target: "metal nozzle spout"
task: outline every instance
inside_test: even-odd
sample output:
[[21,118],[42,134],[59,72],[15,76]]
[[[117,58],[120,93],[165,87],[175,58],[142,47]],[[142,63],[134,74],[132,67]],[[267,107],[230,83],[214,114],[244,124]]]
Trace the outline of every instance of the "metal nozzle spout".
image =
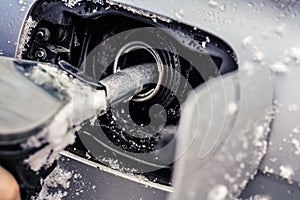
[[107,98],[107,104],[115,104],[124,101],[129,100],[135,95],[142,90],[144,85],[154,83],[156,83],[157,76],[157,66],[154,64],[142,64],[144,65],[139,65],[132,67],[119,71],[114,74],[107,77],[99,82],[105,87]]

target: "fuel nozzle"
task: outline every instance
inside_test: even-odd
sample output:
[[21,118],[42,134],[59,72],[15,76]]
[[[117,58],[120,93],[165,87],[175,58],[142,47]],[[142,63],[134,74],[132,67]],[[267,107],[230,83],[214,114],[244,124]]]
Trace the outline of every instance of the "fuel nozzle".
[[129,101],[133,97],[144,89],[146,85],[158,83],[159,75],[159,69],[157,65],[153,63],[147,63],[140,65],[133,66],[125,69],[119,70],[115,73],[106,77],[98,82],[93,79],[82,73],[79,73],[77,68],[73,67],[72,65],[65,61],[60,61],[59,64],[60,68],[67,72],[78,79],[93,86],[95,86],[99,89],[104,89],[106,92],[106,100],[108,105],[116,104],[125,101]]
[[[107,77],[100,81],[95,81],[84,75],[76,73],[76,69],[69,64],[63,61],[59,63],[60,67],[49,64],[44,64],[35,62],[4,58],[0,58],[0,92],[1,96],[0,109],[0,164],[13,173],[23,189],[28,189],[34,192],[40,189],[40,178],[44,178],[51,171],[51,167],[56,155],[67,146],[75,141],[75,133],[81,126],[82,122],[95,116],[106,112],[107,106],[127,101],[144,89],[145,85],[155,82],[157,78],[157,67],[153,64],[147,64],[135,66],[119,71]],[[74,86],[78,89],[74,91]]]
[[129,100],[135,95],[142,91],[145,85],[155,83],[157,78],[157,67],[153,64],[142,64],[144,65],[139,65],[124,69],[117,72],[111,75],[100,81],[101,84],[105,87],[106,93],[106,99],[108,104],[115,104],[124,101]]

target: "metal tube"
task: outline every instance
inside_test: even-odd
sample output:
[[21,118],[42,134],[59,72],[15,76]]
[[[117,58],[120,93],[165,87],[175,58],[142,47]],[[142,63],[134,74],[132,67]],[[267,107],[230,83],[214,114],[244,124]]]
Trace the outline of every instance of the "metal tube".
[[132,67],[119,71],[114,74],[109,76],[99,82],[106,88],[107,102],[109,104],[115,104],[124,101],[128,101],[135,95],[142,90],[144,85],[151,83],[156,83],[157,75],[157,68],[156,64],[142,64],[144,65],[139,65]]

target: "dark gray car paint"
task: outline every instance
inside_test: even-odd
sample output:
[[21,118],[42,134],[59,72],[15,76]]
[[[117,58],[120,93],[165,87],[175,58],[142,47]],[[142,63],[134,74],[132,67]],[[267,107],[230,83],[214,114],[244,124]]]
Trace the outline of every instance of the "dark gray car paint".
[[23,21],[24,21],[28,11],[31,6],[35,0],[26,0],[22,1],[14,0],[3,0],[1,1],[0,12],[0,30],[1,34],[0,41],[0,54],[4,56],[14,57],[15,56],[16,48],[18,40],[19,35],[22,28]]
[[73,175],[70,181],[70,188],[63,190],[68,192],[68,195],[62,199],[66,199],[105,200],[114,200],[118,199],[135,200],[162,200],[166,199],[167,194],[171,191],[171,187],[161,186],[158,184],[151,184],[148,180],[148,183],[143,180],[133,175],[126,175],[99,164],[94,163],[85,159],[79,158],[81,157],[71,155],[69,152],[63,152],[61,157],[58,162],[58,167],[65,170],[69,172],[78,173],[80,177],[76,179]]

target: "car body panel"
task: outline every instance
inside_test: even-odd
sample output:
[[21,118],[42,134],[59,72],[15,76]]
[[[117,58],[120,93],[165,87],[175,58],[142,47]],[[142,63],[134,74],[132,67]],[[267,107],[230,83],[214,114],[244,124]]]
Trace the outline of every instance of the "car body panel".
[[1,0],[0,15],[0,29],[1,33],[0,44],[0,50],[1,55],[5,56],[14,57],[16,52],[16,48],[18,41],[19,35],[21,31],[23,24],[24,21],[27,15],[27,14],[35,0],[15,1],[7,0],[3,0],[2,2]]
[[[143,1],[133,0],[117,0],[108,2],[119,5],[130,11],[144,10],[161,15],[169,19],[190,25],[218,36],[229,44],[236,54],[239,69],[243,69],[251,66],[260,68],[264,67],[268,68],[277,62],[283,63],[286,58],[289,58],[289,53],[294,47],[298,48],[300,41],[299,33],[300,29],[299,23],[300,19],[299,13],[300,1],[273,0],[263,1],[256,0],[252,1],[248,0],[243,1],[233,0],[204,1],[192,0],[187,1],[173,0],[166,0],[158,2],[154,0]],[[282,170],[281,166],[287,166],[293,168],[292,181],[300,182],[300,162],[297,145],[296,141],[300,141],[300,135],[297,129],[299,125],[298,121],[300,114],[296,109],[290,108],[298,103],[300,99],[299,90],[299,78],[300,73],[298,60],[286,64],[288,69],[285,73],[279,74],[273,77],[266,77],[266,79],[273,78],[275,87],[274,98],[276,107],[269,142],[268,151],[262,162],[259,170],[277,175],[282,177]],[[4,0],[0,9],[0,29],[2,33],[0,40],[0,47],[2,55],[14,57],[16,52],[16,46],[23,23],[30,9],[30,5],[34,4],[35,0],[17,1]],[[259,101],[259,97],[253,97],[253,101]]]

